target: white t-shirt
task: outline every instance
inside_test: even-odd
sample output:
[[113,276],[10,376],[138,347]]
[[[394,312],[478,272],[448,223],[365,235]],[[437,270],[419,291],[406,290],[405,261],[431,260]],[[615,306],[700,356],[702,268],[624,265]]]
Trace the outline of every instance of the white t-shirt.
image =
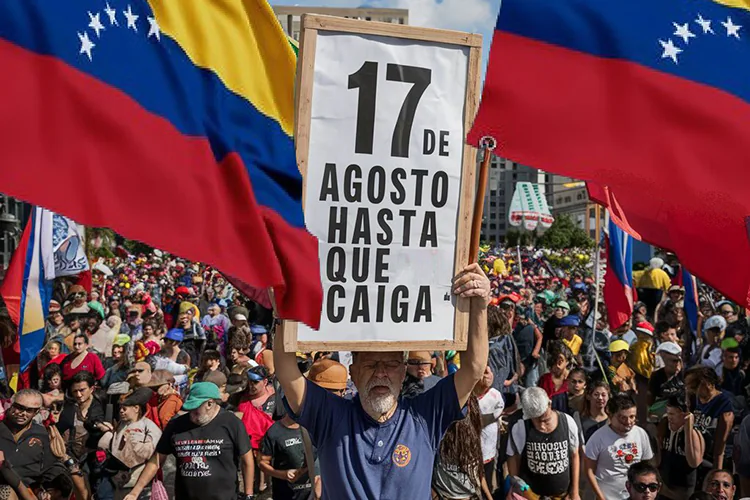
[[629,495],[626,489],[627,472],[631,465],[643,461],[650,460],[653,456],[648,436],[645,430],[636,425],[630,432],[623,436],[613,431],[608,423],[595,432],[586,444],[585,453],[588,458],[597,461],[597,465],[595,473],[599,487],[606,498],[610,500],[627,499]]
[[[507,456],[513,456],[517,454],[513,445],[520,451],[522,451],[525,445],[526,435],[525,424],[524,420],[520,420],[512,427],[511,434],[511,439],[509,439],[506,451]],[[570,415],[564,414],[559,414],[560,416],[564,415],[567,420],[570,446],[570,451],[575,451],[579,446],[579,429],[574,419]],[[558,421],[558,427],[560,424]]]
[[[715,369],[718,366],[722,364],[722,349],[717,346],[705,345],[701,351],[701,355],[699,360],[699,364],[710,367]],[[705,355],[709,352],[708,356]]]
[[497,453],[498,421],[504,409],[504,400],[502,394],[494,388],[490,388],[488,392],[481,397],[478,402],[481,415],[492,415],[493,422],[483,428],[481,434],[481,444],[483,459],[485,463],[495,458]]

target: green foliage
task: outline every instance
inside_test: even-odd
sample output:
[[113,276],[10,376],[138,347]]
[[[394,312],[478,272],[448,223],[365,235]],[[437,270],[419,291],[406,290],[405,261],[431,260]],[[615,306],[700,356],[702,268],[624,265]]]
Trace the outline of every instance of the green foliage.
[[544,232],[537,240],[537,246],[556,250],[560,250],[572,248],[592,248],[595,246],[593,239],[589,237],[585,230],[576,227],[570,216],[564,214],[557,217],[553,225]]
[[505,241],[505,247],[514,247],[519,245],[526,246],[533,245],[536,238],[536,232],[531,232],[524,230],[514,229],[510,229],[506,232]]

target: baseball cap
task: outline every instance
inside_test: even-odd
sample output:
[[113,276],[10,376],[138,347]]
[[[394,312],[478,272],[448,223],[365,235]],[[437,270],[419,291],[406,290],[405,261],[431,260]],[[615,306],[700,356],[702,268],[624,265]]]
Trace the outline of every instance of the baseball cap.
[[718,329],[721,331],[725,331],[727,327],[727,322],[723,317],[718,315],[714,315],[709,318],[704,324],[704,331],[712,329]]
[[234,319],[237,321],[247,321],[247,317],[245,315],[241,314],[238,314],[234,316]]
[[195,410],[208,400],[218,400],[221,398],[218,386],[210,382],[199,382],[192,385],[188,396],[184,403],[182,408],[187,411]]
[[308,374],[308,379],[317,385],[326,389],[341,390],[345,389],[347,381],[348,375],[346,367],[340,363],[327,358],[323,358],[314,363],[311,367]]
[[580,318],[576,315],[569,315],[562,318],[558,321],[558,327],[576,327],[580,325]]
[[145,405],[149,402],[153,395],[153,391],[146,387],[141,387],[136,389],[130,394],[126,395],[120,403],[121,406],[141,406]]
[[251,325],[250,328],[251,334],[255,336],[256,335],[260,335],[268,333],[268,331],[266,327],[262,325]]
[[49,313],[51,314],[56,312],[60,312],[61,308],[60,304],[59,302],[55,300],[51,300],[50,302],[49,309]]
[[656,350],[656,353],[664,352],[669,354],[676,355],[681,355],[681,349],[679,345],[675,342],[667,341],[669,342],[664,342],[659,345]]
[[561,308],[568,311],[570,310],[570,305],[565,301],[562,300],[555,303],[554,307],[557,308]]
[[409,351],[407,359],[410,360],[418,360],[427,362],[431,362],[432,358],[431,353],[427,351]]
[[233,373],[228,376],[225,392],[230,395],[244,391],[247,387],[248,377],[240,373]]
[[643,333],[650,336],[653,336],[654,332],[654,327],[650,323],[646,321],[641,321],[643,322],[640,322],[636,325],[635,330],[637,332]]
[[625,350],[625,351],[629,351],[629,345],[626,341],[618,339],[612,342],[609,347],[609,351],[612,353],[619,352]]
[[269,376],[268,370],[262,366],[255,366],[248,370],[247,375],[248,380],[255,382],[257,382],[268,378]]
[[170,340],[177,342],[182,342],[184,338],[184,331],[181,329],[177,328],[173,328],[167,332],[164,338]]

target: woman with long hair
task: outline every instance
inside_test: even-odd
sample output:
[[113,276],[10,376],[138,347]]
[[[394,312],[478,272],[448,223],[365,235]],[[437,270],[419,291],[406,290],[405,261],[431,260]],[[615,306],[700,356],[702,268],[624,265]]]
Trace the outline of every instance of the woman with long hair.
[[574,414],[574,418],[579,425],[583,438],[584,443],[589,439],[594,432],[607,423],[609,417],[606,411],[607,405],[611,395],[610,385],[605,380],[601,380],[593,382],[587,387],[585,395],[585,403],[581,411]]
[[78,373],[84,371],[91,373],[97,381],[102,379],[105,373],[103,366],[99,357],[94,353],[88,351],[89,345],[89,340],[86,334],[80,333],[75,335],[72,352],[62,361],[61,365],[64,382],[69,383],[74,376]]
[[492,498],[484,476],[484,471],[481,446],[481,432],[482,428],[481,419],[477,398],[472,394],[468,401],[468,414],[466,418],[455,422],[449,427],[440,444],[433,471],[432,486],[432,499],[449,500],[479,498],[483,497]]

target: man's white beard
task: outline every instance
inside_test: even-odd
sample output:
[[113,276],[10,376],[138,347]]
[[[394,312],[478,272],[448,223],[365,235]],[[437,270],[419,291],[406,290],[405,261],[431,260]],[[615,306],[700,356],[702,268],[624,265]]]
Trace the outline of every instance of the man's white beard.
[[[368,383],[365,389],[365,397],[361,399],[363,406],[367,413],[379,415],[385,414],[393,408],[397,401],[397,396],[398,392],[391,381],[386,378],[381,378],[377,379],[373,378]],[[390,393],[380,396],[371,396],[370,391],[377,386],[388,386]]]

